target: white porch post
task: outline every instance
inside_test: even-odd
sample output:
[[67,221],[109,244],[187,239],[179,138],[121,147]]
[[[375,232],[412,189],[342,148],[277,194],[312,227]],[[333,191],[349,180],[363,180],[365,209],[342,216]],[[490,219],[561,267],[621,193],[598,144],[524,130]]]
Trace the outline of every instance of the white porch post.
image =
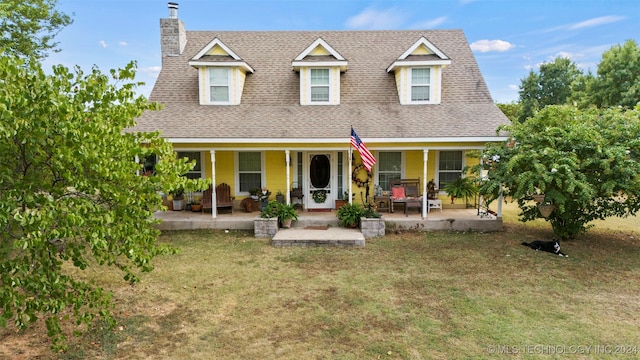
[[[348,182],[348,202],[351,206],[353,197],[352,194],[352,184],[351,177],[349,177]],[[350,144],[349,147],[348,156],[348,160],[349,168],[348,166],[349,172],[351,172],[352,166],[352,149]]]
[[497,216],[498,218],[502,218],[502,209],[503,197],[502,184],[500,184],[498,201],[497,212]]
[[428,158],[428,154],[429,150],[424,148],[423,153],[423,187],[422,191],[423,197],[422,212],[422,219],[426,219],[428,215],[428,211],[427,207],[428,205],[427,180],[427,174]]
[[290,183],[291,185],[290,176],[290,150],[285,150],[285,154],[286,172],[286,204],[289,205],[291,204],[290,191]]
[[215,187],[216,181],[215,151],[214,149],[210,149],[211,170],[212,176],[211,174],[212,189],[212,193],[211,197],[212,197],[211,201],[212,207],[212,218],[217,218],[217,212],[216,201],[217,203]]

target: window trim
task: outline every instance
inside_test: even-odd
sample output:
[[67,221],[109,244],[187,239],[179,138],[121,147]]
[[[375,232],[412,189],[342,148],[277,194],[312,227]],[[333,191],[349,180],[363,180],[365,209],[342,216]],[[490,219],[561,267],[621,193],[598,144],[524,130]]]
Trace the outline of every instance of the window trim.
[[[409,100],[411,104],[430,104],[434,103],[434,93],[433,95],[434,87],[434,71],[433,67],[429,66],[417,66],[415,67],[410,67],[409,70]],[[425,69],[429,71],[429,83],[420,83],[414,84],[413,77],[413,70],[420,70]],[[428,87],[428,92],[429,100],[413,100],[413,91],[414,87]]]
[[[306,93],[305,99],[307,105],[336,105],[336,100],[334,94],[336,89],[335,88],[336,85],[334,79],[335,73],[334,75],[335,69],[331,67],[321,67],[308,67],[306,73],[305,77],[306,83],[305,89]],[[312,70],[328,70],[328,85],[312,85],[311,80],[311,76]],[[319,86],[328,87],[328,101],[312,101],[312,91],[311,91],[313,87],[321,87]]]
[[[231,87],[232,69],[231,67],[207,67],[205,73],[206,74],[205,79],[206,103],[212,105],[229,105],[232,103],[231,100],[232,91]],[[211,86],[222,86],[222,84],[211,84],[211,76],[210,72],[215,69],[227,69],[227,91],[228,101],[211,101]]]
[[202,151],[192,150],[175,150],[176,154],[176,157],[180,158],[179,154],[182,153],[196,153],[199,155],[199,159],[197,159],[200,165],[200,169],[199,171],[191,170],[186,173],[189,174],[198,174],[199,172],[199,178],[205,178],[206,170],[204,158],[203,153]]
[[261,185],[266,184],[266,156],[265,151],[255,151],[247,150],[245,151],[238,151],[234,152],[234,176],[235,188],[234,186],[236,196],[248,196],[250,195],[248,191],[240,191],[240,181],[239,158],[239,153],[260,153],[260,159],[261,163],[260,165],[261,181]]
[[[377,159],[381,159],[380,154],[381,153],[400,153],[400,179],[405,178],[405,161],[406,157],[405,156],[406,152],[404,151],[395,151],[389,150],[387,151],[377,151],[376,150],[375,155]],[[376,185],[381,186],[380,183],[380,166],[376,166],[375,169],[375,176],[376,182],[375,180]],[[384,191],[390,191],[391,189],[384,190],[383,188]],[[383,170],[382,174],[386,173]]]
[[[447,173],[453,173],[455,172],[460,173],[460,177],[465,177],[465,173],[463,171],[466,165],[466,150],[458,150],[452,149],[450,150],[441,150],[437,152],[437,157],[435,166],[435,170],[436,174],[435,179],[436,185],[439,189],[439,194],[444,194],[445,192],[440,180],[440,172]],[[440,170],[441,152],[457,152],[461,153],[461,166],[460,170]]]

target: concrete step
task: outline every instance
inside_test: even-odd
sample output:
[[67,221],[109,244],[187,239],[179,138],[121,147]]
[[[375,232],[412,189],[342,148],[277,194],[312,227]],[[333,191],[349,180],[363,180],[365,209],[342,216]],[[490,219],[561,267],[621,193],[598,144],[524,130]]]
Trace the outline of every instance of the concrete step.
[[288,229],[279,229],[272,239],[272,245],[276,247],[289,247],[293,246],[300,247],[315,247],[319,246],[332,247],[365,247],[365,239],[362,233],[357,229],[348,229],[330,226],[314,225],[309,225],[305,227],[295,227]]

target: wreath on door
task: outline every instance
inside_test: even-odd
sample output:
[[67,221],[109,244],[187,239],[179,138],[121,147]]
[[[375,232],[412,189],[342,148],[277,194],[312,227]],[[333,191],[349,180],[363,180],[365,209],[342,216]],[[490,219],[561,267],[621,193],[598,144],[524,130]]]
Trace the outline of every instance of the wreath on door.
[[326,191],[324,190],[315,190],[312,196],[315,203],[323,203],[326,201],[327,195]]
[[366,180],[362,180],[358,177],[360,170],[364,169],[364,164],[360,164],[353,169],[352,176],[352,181],[359,187],[368,187],[373,175],[372,174],[371,172],[367,171],[367,176]]

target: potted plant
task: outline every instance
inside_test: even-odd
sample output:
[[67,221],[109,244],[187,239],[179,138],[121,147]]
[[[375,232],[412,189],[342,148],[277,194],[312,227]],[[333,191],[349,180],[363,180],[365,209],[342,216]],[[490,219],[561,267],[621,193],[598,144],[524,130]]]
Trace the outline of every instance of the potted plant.
[[466,198],[474,196],[477,194],[478,190],[476,186],[470,178],[463,178],[461,177],[446,185],[444,190],[451,198],[451,204],[455,203],[454,202],[455,198],[462,198],[466,200]]
[[290,228],[292,221],[297,220],[298,216],[294,206],[292,205],[277,203],[276,200],[277,206],[276,211],[277,217],[283,228]]
[[279,203],[274,200],[268,202],[267,206],[262,209],[260,214],[260,218],[254,220],[254,235],[257,237],[273,237],[277,233],[278,229],[278,225],[277,210]]
[[358,204],[352,204],[346,204],[339,208],[336,215],[340,222],[343,227],[349,227],[353,228],[358,227],[360,223],[360,219],[363,215],[364,212],[362,207]]
[[280,204],[284,204],[284,200],[285,201],[283,192],[280,190],[278,190],[276,194],[276,201],[280,203]]
[[179,211],[183,210],[184,204],[184,188],[180,187],[178,187],[171,192],[173,204],[173,210],[175,211]]
[[202,199],[198,197],[194,197],[191,203],[191,210],[194,212],[198,212],[202,210],[201,200]]
[[261,189],[259,188],[253,188],[249,190],[250,197],[255,200],[259,200],[259,194],[261,191]]
[[366,238],[376,237],[385,235],[385,223],[381,215],[377,210],[375,206],[376,205],[368,204],[364,206],[362,216],[360,220],[360,228],[363,235]]

